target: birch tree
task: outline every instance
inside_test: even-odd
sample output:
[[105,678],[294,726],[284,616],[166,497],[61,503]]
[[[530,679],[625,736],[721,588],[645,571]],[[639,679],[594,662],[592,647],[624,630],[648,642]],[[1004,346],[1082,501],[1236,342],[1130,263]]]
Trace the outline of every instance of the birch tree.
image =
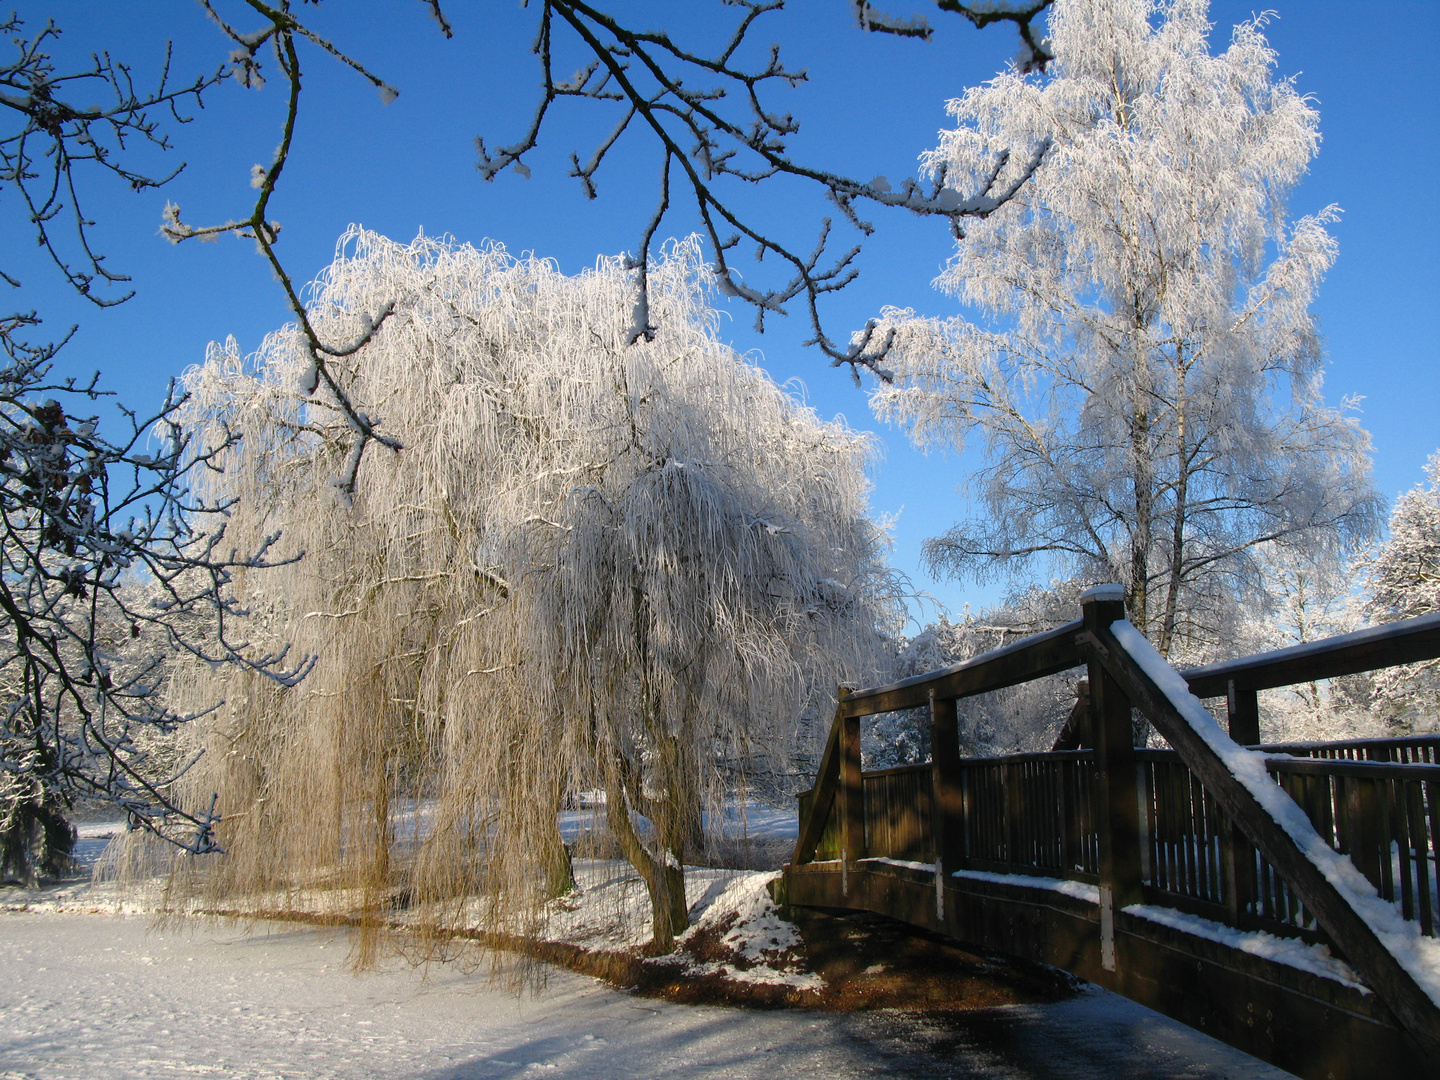
[[967,482],[978,513],[927,544],[927,557],[935,570],[964,576],[1023,575],[1036,560],[1065,576],[1123,582],[1129,616],[1166,655],[1185,642],[1215,642],[1232,599],[1255,584],[1257,545],[1317,549],[1363,537],[1374,528],[1378,504],[1367,480],[1369,439],[1346,409],[1326,406],[1321,393],[1322,354],[1310,303],[1337,250],[1327,228],[1338,212],[1333,206],[1292,222],[1285,201],[1319,146],[1318,114],[1288,79],[1277,79],[1262,16],[1235,27],[1228,49],[1212,56],[1205,2],[1159,3],[1148,0],[1059,0],[1049,14],[1056,60],[1044,77],[1010,70],[948,105],[958,124],[923,161],[956,181],[985,174],[1003,152],[1052,140],[1044,162],[1007,205],[972,227],[938,284],[971,308],[975,318],[926,319],[891,309],[893,385],[881,385],[871,398],[879,416],[904,425],[922,448],[979,449],[984,461]]
[[[226,856],[214,866],[208,886],[230,897],[318,879],[355,888],[361,913],[383,913],[402,894],[421,927],[438,931],[474,914],[505,930],[565,885],[556,814],[565,791],[602,788],[609,828],[650,893],[656,948],[667,949],[687,921],[682,866],[699,841],[702,809],[721,800],[734,771],[788,754],[800,712],[824,708],[837,681],[874,678],[895,596],[883,559],[884,536],[866,513],[868,438],[818,418],[718,340],[697,242],[679,243],[652,257],[650,304],[663,313],[652,341],[628,339],[635,271],[614,258],[573,279],[543,260],[422,238],[407,246],[353,231],[308,298],[312,321],[334,340],[366,339],[339,376],[354,399],[377,402],[404,451],[363,457],[352,502],[323,489],[356,447],[346,415],[316,378],[302,330],[273,333],[254,359],[220,347],[188,380],[197,420],[230,447],[212,494],[229,496],[236,539],[275,533],[307,555],[292,568],[252,579],[251,606],[276,635],[321,658],[305,684],[286,692],[234,677],[194,782],[197,795],[218,789]],[[414,829],[396,825],[404,806],[428,808]]]

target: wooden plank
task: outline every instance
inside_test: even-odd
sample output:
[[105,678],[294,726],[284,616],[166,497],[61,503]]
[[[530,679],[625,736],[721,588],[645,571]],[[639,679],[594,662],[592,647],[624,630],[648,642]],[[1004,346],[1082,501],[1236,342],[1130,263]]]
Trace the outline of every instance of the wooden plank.
[[1267,768],[1273,773],[1312,776],[1340,776],[1381,780],[1440,781],[1440,764],[1412,764],[1378,761],[1355,761],[1340,759],[1303,759],[1272,755],[1266,755]]
[[1238,826],[1291,887],[1349,961],[1433,1060],[1440,1060],[1440,1011],[1374,932],[1241,782],[1233,776],[1210,745],[1195,731],[1137,662],[1125,651],[1107,625],[1087,623],[1094,656],[1123,689],[1131,701],[1138,705]]
[[921,763],[889,767],[881,769],[865,770],[863,775],[867,778],[890,776],[924,775],[928,777],[932,767],[930,763]]
[[1226,696],[1232,679],[1237,687],[1255,690],[1341,676],[1440,657],[1440,612],[1299,645],[1252,657],[1218,663],[1181,672],[1195,695],[1202,698]]
[[860,720],[859,716],[846,713],[842,710],[837,722],[839,734],[839,772],[838,807],[841,823],[842,860],[851,865],[866,856],[864,787],[863,783]]
[[961,868],[963,864],[963,776],[960,762],[957,709],[955,700],[936,697],[931,693],[931,751],[932,811],[931,822],[937,871],[943,879],[945,874]]
[[1392,757],[1386,758],[1402,764],[1436,764],[1436,750],[1440,748],[1440,735],[1433,735],[1317,742],[1297,742],[1261,745],[1255,748],[1268,754],[1328,759],[1333,759],[1339,749],[1357,752],[1362,760],[1376,760],[1382,747]]
[[1412,846],[1415,852],[1418,915],[1422,933],[1433,936],[1435,931],[1431,902],[1429,867],[1434,854],[1430,848],[1431,839],[1426,828],[1423,804],[1423,789],[1420,783],[1404,785]]
[[818,768],[808,815],[799,822],[797,841],[791,860],[792,864],[802,864],[812,860],[835,801],[838,788],[839,770],[839,733],[842,717],[838,706]]
[[928,705],[930,692],[940,699],[960,698],[1020,684],[1078,666],[1083,663],[1076,637],[1084,627],[1079,619],[1052,630],[1027,638],[1014,644],[982,654],[960,664],[883,686],[855,691],[843,701],[846,715],[862,716]]

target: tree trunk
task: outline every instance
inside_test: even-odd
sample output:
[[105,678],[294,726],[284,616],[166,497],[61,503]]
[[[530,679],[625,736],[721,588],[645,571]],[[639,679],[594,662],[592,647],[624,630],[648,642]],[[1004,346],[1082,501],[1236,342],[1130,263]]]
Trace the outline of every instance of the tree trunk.
[[542,827],[540,860],[544,881],[544,895],[548,900],[567,895],[576,889],[570,848],[564,842],[558,820],[562,798],[558,783],[549,801],[552,811],[548,816],[546,825]]
[[676,936],[688,927],[688,907],[686,903],[683,873],[683,850],[675,852],[662,842],[658,858],[647,849],[636,831],[631,815],[633,782],[628,765],[621,760],[614,763],[611,782],[606,784],[607,821],[627,860],[645,882],[652,912],[652,940],[648,949],[656,955],[673,951]]
[[1169,574],[1167,585],[1165,606],[1157,650],[1168,659],[1173,644],[1178,613],[1178,597],[1184,571],[1184,547],[1186,536],[1189,470],[1190,462],[1186,444],[1186,422],[1187,418],[1184,363],[1182,357],[1177,356],[1176,433],[1176,451],[1177,473],[1175,488]]
[[1131,421],[1131,445],[1133,468],[1135,519],[1132,527],[1127,608],[1130,619],[1141,632],[1148,634],[1149,592],[1149,570],[1153,540],[1152,532],[1154,507],[1153,464],[1150,455],[1148,416],[1138,398],[1141,391],[1138,384],[1133,391],[1137,398]]

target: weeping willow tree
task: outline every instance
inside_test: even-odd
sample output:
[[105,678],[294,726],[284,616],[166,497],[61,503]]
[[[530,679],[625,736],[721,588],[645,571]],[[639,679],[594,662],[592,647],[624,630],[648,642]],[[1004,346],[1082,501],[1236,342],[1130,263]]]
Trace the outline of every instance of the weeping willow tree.
[[[687,922],[682,866],[704,840],[701,815],[735,790],[736,778],[794,750],[797,717],[823,709],[835,683],[873,676],[897,603],[881,532],[866,512],[868,437],[818,418],[718,339],[698,244],[673,244],[650,269],[651,339],[630,344],[635,272],[613,258],[574,278],[542,260],[422,238],[407,246],[353,229],[309,296],[312,319],[328,341],[366,340],[339,371],[343,387],[403,449],[372,448],[362,458],[352,493],[338,498],[331,478],[348,475],[356,427],[316,383],[302,337],[287,327],[244,359],[231,342],[189,373],[190,421],[225,449],[205,495],[230,500],[234,542],[282,534],[279,546],[305,557],[245,582],[253,630],[320,659],[305,683],[286,689],[232,673],[192,785],[200,801],[219,791],[221,856],[202,878],[213,898],[280,897],[323,886],[375,927],[401,899],[421,933],[443,934],[461,922],[515,928],[565,885],[568,862],[555,817],[567,791],[603,789],[609,830],[649,890],[655,949],[668,949]],[[214,695],[213,674],[195,675],[193,692]],[[394,311],[372,332],[376,311]]]

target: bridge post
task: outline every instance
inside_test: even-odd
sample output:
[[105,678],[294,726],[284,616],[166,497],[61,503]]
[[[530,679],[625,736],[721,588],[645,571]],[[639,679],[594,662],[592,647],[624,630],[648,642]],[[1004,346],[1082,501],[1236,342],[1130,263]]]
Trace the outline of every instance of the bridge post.
[[950,698],[937,698],[932,688],[930,694],[932,778],[932,830],[934,847],[937,918],[944,923],[944,883],[948,874],[963,867],[964,857],[962,823],[964,810],[960,761],[956,699]]
[[1227,723],[1229,736],[1241,746],[1257,745],[1260,741],[1257,691],[1253,688],[1238,686],[1235,679],[1229,679],[1227,689]]
[[[848,894],[848,869],[865,856],[865,827],[863,792],[860,717],[841,712],[839,739],[840,760],[839,811],[841,815],[842,881],[845,885],[844,891]],[[842,687],[836,695],[842,697],[849,691]]]
[[1088,590],[1080,597],[1088,642],[1088,671],[1096,765],[1099,772],[1097,825],[1098,823],[1102,968],[1116,972],[1114,909],[1142,902],[1141,823],[1130,699],[1104,667],[1096,650],[1102,649],[1093,632],[1126,617],[1121,585],[1100,585]]
[[[1255,913],[1251,912],[1250,905],[1256,889],[1254,851],[1244,833],[1233,822],[1221,837],[1225,901],[1231,925],[1246,929],[1256,924]],[[1240,686],[1233,677],[1227,684],[1227,726],[1231,738],[1242,747],[1260,743],[1258,704],[1258,695],[1256,689]]]

